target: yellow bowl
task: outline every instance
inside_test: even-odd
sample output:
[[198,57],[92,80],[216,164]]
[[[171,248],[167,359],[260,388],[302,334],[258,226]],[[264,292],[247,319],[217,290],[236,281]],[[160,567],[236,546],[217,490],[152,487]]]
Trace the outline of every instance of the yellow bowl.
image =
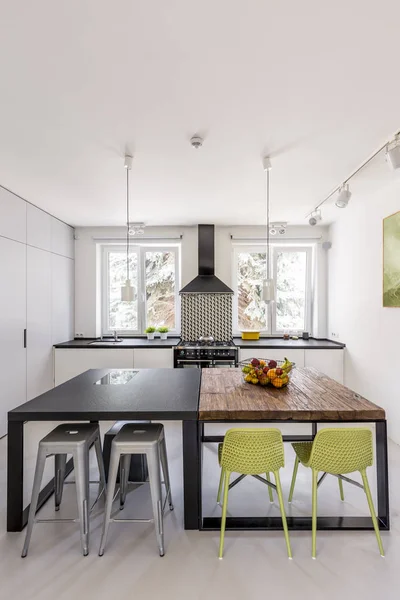
[[260,334],[260,332],[258,331],[242,331],[242,339],[245,340],[259,340]]

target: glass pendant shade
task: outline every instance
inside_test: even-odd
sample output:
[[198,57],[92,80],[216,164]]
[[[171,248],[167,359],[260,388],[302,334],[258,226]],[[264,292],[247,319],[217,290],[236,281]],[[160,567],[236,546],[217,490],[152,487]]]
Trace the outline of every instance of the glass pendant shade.
[[273,279],[267,279],[263,281],[262,295],[262,299],[265,303],[269,303],[274,301],[275,299],[275,283]]
[[121,286],[121,301],[126,302],[133,302],[134,300],[134,289],[129,278],[125,281],[125,285]]

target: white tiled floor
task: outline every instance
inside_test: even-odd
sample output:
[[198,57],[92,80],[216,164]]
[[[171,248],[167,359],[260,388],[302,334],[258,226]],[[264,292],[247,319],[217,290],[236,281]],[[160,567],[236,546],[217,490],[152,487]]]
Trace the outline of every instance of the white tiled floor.
[[[99,600],[124,596],[144,600],[160,597],[164,600],[196,600],[202,598],[209,600],[242,600],[272,597],[325,600],[351,598],[397,600],[400,596],[399,588],[400,522],[398,508],[400,504],[400,486],[396,477],[400,461],[400,447],[390,442],[391,532],[382,534],[386,555],[384,560],[380,557],[373,532],[319,532],[317,538],[318,560],[311,560],[311,532],[292,532],[291,537],[294,561],[286,559],[284,539],[281,532],[229,532],[226,537],[225,558],[220,562],[217,557],[219,536],[217,532],[184,531],[182,524],[182,472],[180,423],[165,423],[175,507],[175,511],[167,514],[165,520],[166,554],[162,559],[158,555],[152,524],[112,524],[104,558],[97,557],[101,520],[100,516],[94,517],[91,524],[91,552],[87,558],[80,554],[79,535],[76,524],[37,525],[34,531],[29,555],[24,561],[20,557],[24,534],[9,534],[5,530],[6,488],[6,439],[0,440],[0,519],[0,598],[20,600],[65,600],[86,598]],[[321,486],[319,496],[319,514],[368,514],[365,498],[361,490],[345,484],[346,503],[340,503],[336,480],[332,477]],[[247,478],[231,491],[230,506],[232,514],[275,514],[277,508],[269,504],[266,489],[257,481]],[[220,509],[214,505],[218,478],[215,444],[204,451],[204,504],[206,514],[217,514]],[[308,471],[301,469],[294,501],[287,514],[310,514],[310,481]],[[49,425],[29,424],[27,428],[27,489],[31,480],[36,451],[36,441],[47,432]],[[150,510],[147,485],[129,493],[126,515],[142,517],[148,515]],[[61,515],[73,515],[75,511],[74,486],[69,484],[66,488]],[[285,445],[287,465],[282,476],[284,493],[287,498],[293,460],[291,446]],[[53,515],[51,501],[40,514]],[[370,478],[372,483],[374,473],[371,468]]]

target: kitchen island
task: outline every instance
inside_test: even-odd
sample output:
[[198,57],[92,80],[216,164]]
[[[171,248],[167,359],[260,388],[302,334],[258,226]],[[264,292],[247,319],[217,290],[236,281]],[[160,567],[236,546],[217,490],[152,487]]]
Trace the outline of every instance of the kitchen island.
[[[124,375],[127,371],[117,371],[109,369],[92,369],[18,407],[8,413],[7,531],[21,531],[27,522],[29,507],[23,507],[24,421],[88,421],[95,422],[111,420],[182,420],[184,493],[184,520],[186,529],[198,529],[198,501],[197,488],[193,484],[193,474],[197,474],[197,459],[198,455],[197,438],[198,428],[197,424],[201,370],[148,369],[128,370],[135,375],[128,381]],[[38,509],[44,504],[54,491],[54,480],[51,480],[40,493]],[[69,460],[67,475],[73,466]]]
[[[389,509],[386,417],[384,410],[312,368],[297,368],[293,371],[290,385],[285,389],[263,388],[244,383],[240,369],[129,369],[135,375],[128,381],[122,377],[122,383],[118,383],[118,371],[110,369],[92,369],[9,412],[8,417],[8,452],[7,531],[21,531],[27,522],[28,508],[23,506],[24,421],[89,421],[96,422],[108,420],[182,420],[183,460],[184,529],[219,529],[219,517],[203,517],[201,505],[202,491],[202,447],[204,443],[220,443],[224,436],[205,435],[205,424],[213,422],[234,424],[246,422],[273,423],[276,428],[281,423],[310,423],[310,432],[306,435],[284,435],[284,442],[313,440],[317,432],[318,423],[367,423],[375,426],[378,515],[380,529],[389,529]],[[318,518],[318,529],[372,529],[372,523],[368,516],[330,516]],[[227,529],[278,529],[282,527],[281,519],[276,517],[227,517]],[[311,529],[311,516],[288,517],[288,526],[293,529]],[[43,505],[53,492],[55,483],[52,479],[40,493],[39,507]]]

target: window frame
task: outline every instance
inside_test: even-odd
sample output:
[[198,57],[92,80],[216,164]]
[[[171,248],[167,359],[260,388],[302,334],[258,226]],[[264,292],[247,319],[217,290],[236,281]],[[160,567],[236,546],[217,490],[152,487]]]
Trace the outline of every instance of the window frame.
[[[167,252],[175,254],[175,328],[168,330],[172,334],[178,334],[180,331],[180,298],[179,294],[180,284],[180,256],[181,248],[179,244],[160,244],[144,243],[140,244],[130,242],[130,252],[136,252],[138,257],[138,272],[137,317],[138,329],[118,329],[116,334],[129,336],[134,335],[143,335],[146,327],[147,310],[145,262],[146,252],[150,251],[157,252]],[[118,244],[102,244],[101,255],[101,327],[102,335],[112,335],[114,330],[109,327],[109,265],[108,255],[112,252],[119,252],[126,255],[126,244],[122,243]]]
[[[313,301],[313,282],[314,244],[303,244],[299,242],[280,242],[271,242],[270,265],[270,271],[276,283],[277,257],[277,252],[281,251],[294,252],[306,252],[306,275],[305,298],[305,329],[293,330],[293,332],[311,331],[312,325]],[[255,253],[266,253],[266,245],[258,243],[234,243],[232,246],[232,278],[234,294],[233,305],[233,331],[234,335],[240,335],[238,308],[238,279],[237,275],[238,261],[238,256],[240,252]],[[268,305],[267,310],[268,329],[264,329],[260,330],[260,334],[264,337],[280,336],[284,331],[283,329],[277,330],[276,325],[276,312],[275,303]]]

